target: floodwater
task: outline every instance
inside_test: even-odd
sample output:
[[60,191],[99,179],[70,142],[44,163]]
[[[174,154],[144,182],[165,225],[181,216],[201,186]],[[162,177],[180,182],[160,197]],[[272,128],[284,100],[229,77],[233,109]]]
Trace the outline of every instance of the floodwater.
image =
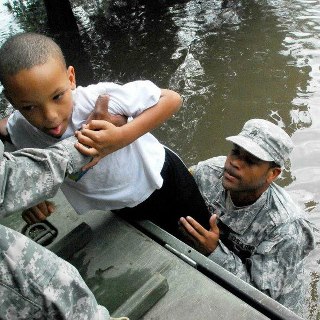
[[[291,135],[296,145],[289,165],[279,181],[306,210],[311,220],[320,228],[320,69],[320,4],[318,0],[297,0],[231,1],[230,7],[222,10],[220,1],[204,0],[174,1],[104,1],[100,0],[90,1],[75,0],[71,1],[78,28],[70,34],[52,33],[45,23],[46,17],[42,1],[20,1],[0,1],[0,44],[8,36],[22,30],[43,32],[53,36],[61,43],[69,63],[76,67],[77,82],[84,85],[102,80],[125,82],[138,79],[150,79],[161,87],[174,89],[184,97],[184,104],[180,112],[153,133],[162,141],[178,152],[186,163],[190,165],[215,155],[226,154],[231,147],[224,137],[238,133],[245,121],[251,118],[264,118],[275,122]],[[306,319],[320,319],[320,269],[320,249],[316,248],[308,260],[307,276],[310,283]],[[2,116],[9,113],[5,99],[1,97],[0,104]]]

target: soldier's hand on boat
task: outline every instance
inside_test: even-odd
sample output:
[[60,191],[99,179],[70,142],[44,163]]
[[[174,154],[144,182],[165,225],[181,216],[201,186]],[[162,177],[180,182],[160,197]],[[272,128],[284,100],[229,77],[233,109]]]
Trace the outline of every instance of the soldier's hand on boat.
[[209,220],[210,228],[211,229],[207,230],[194,219],[188,215],[186,218],[182,217],[180,219],[180,224],[184,229],[193,241],[194,248],[205,255],[208,255],[214,251],[218,245],[219,237],[219,229],[217,225],[217,215],[213,214]]
[[48,216],[49,216],[54,212],[55,208],[54,204],[49,201],[45,201],[41,203],[22,212],[22,217],[28,224],[32,224],[46,220]]

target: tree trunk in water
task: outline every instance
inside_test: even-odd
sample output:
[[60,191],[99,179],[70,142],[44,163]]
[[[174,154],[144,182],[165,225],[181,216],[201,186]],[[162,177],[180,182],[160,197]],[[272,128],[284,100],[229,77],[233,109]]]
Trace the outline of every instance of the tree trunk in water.
[[44,0],[45,7],[47,12],[48,24],[50,28],[53,32],[62,31],[74,31],[78,29],[78,28],[69,0]]

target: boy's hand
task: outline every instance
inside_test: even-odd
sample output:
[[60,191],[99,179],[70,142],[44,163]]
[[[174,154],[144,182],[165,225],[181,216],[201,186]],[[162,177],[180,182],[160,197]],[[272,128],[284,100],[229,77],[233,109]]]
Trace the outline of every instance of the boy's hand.
[[213,214],[209,220],[210,228],[211,229],[207,230],[200,225],[196,220],[189,216],[185,218],[180,218],[180,224],[184,229],[189,237],[189,239],[193,242],[195,249],[204,254],[204,255],[208,255],[214,251],[218,245],[219,237],[219,229],[217,225],[217,215]]
[[125,146],[122,141],[122,131],[119,127],[120,127],[127,123],[127,116],[109,114],[108,110],[109,96],[105,95],[98,97],[93,111],[87,120],[87,122],[83,127],[81,131],[76,131],[75,134],[79,142],[74,145],[81,153],[93,157],[92,161],[82,168],[83,171],[87,170],[95,165],[105,156]]
[[117,127],[110,123],[104,120],[92,120],[90,123],[85,125],[82,130],[76,132],[76,136],[79,142],[74,145],[80,152],[86,155],[93,157],[92,161],[82,168],[82,170],[86,170],[95,165],[104,157],[109,154],[125,146],[123,136],[121,127]]
[[46,220],[48,216],[49,216],[54,212],[55,208],[54,204],[49,201],[45,201],[41,203],[24,211],[23,210],[22,217],[28,224],[32,224]]
[[[145,134],[151,131],[163,123],[173,115],[182,106],[182,100],[179,94],[171,90],[165,89],[161,89],[160,97],[157,103],[142,112],[131,121],[121,127],[116,127],[107,122],[103,125],[96,120],[92,120],[81,132],[77,132],[77,135],[79,142],[76,147],[80,152],[94,157],[93,161],[81,169],[85,170],[96,164],[102,157],[111,153],[128,145]],[[85,130],[103,130],[104,132],[97,135]],[[106,140],[102,140],[102,134]],[[86,148],[85,146],[92,148],[90,149]]]

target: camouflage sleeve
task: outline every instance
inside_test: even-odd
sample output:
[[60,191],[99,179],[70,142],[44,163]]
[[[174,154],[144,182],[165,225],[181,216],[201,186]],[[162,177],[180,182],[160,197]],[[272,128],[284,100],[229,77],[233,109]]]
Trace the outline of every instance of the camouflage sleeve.
[[272,235],[258,246],[255,253],[248,259],[244,262],[234,253],[229,250],[221,241],[217,248],[209,257],[209,258],[237,276],[284,305],[298,314],[303,307],[305,286],[304,288],[303,269],[304,259],[315,246],[315,242],[312,227],[305,219],[298,219],[295,221],[284,225],[276,229]]
[[0,216],[5,216],[18,210],[22,210],[32,206],[54,195],[63,181],[66,175],[79,170],[85,164],[89,162],[89,158],[80,154],[74,147],[76,138],[72,137],[62,141],[57,144],[46,149],[37,149],[33,148],[23,149],[10,153],[4,152],[4,146],[0,141]]
[[59,258],[56,258],[60,260],[56,263],[57,267],[55,274],[44,290],[44,299],[48,307],[48,314],[45,319],[85,319],[108,320],[110,317],[108,310],[103,306],[99,305],[92,292],[87,286],[76,268],[67,262]]
[[108,320],[110,317],[108,310],[98,304],[92,292],[83,280],[76,268],[69,263],[60,258],[50,251],[21,234],[4,226],[0,225],[0,251],[2,255],[0,262],[0,309],[1,319],[73,319]]

